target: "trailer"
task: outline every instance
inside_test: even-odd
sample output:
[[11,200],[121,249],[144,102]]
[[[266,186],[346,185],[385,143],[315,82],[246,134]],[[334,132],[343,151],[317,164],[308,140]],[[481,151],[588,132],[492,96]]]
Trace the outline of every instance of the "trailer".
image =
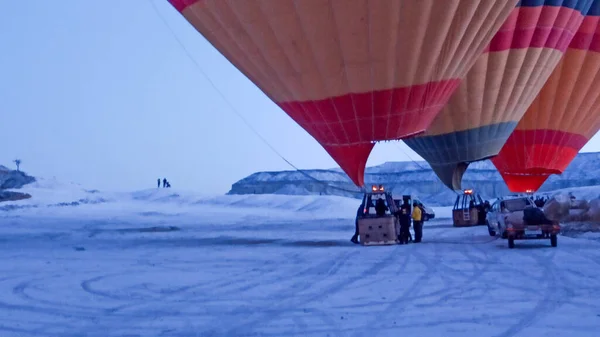
[[[358,214],[357,218],[360,240],[361,245],[388,245],[399,243],[398,237],[400,232],[399,220],[397,216],[398,210],[391,193],[386,191],[383,185],[374,185],[370,191],[363,194],[362,205],[364,205],[362,214]],[[384,214],[377,214],[375,208],[378,201],[385,203],[386,209]]]
[[463,190],[463,193],[457,196],[452,212],[453,218],[453,227],[465,227],[481,225],[485,225],[486,223],[479,220],[484,218],[480,214],[484,206],[484,202],[480,195],[476,193],[471,189]]

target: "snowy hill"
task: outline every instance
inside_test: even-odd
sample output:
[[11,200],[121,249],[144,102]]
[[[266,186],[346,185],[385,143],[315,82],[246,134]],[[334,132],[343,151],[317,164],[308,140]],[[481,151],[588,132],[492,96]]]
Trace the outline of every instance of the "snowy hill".
[[[151,215],[156,216],[169,216],[189,214],[192,218],[221,215],[227,218],[236,219],[235,213],[243,212],[259,218],[267,215],[271,219],[279,217],[286,219],[292,214],[294,218],[319,219],[353,219],[359,202],[356,198],[332,195],[287,195],[283,194],[207,195],[190,190],[155,188],[129,192],[116,192],[87,189],[76,183],[63,183],[55,179],[37,178],[35,182],[26,185],[19,189],[0,191],[0,198],[5,193],[21,193],[30,196],[25,200],[6,198],[0,205],[0,217],[9,214],[19,214],[34,212],[39,215],[71,214],[73,209],[93,210],[94,213],[136,213],[144,217]],[[579,199],[590,200],[600,198],[600,185],[595,186],[573,187],[544,192],[550,196],[559,193],[571,193]],[[430,199],[427,203],[432,206],[438,220],[450,219],[452,206],[439,206],[445,202]]]
[[0,165],[0,190],[21,188],[23,186],[31,183],[35,181],[35,178],[30,176],[25,173],[21,171],[11,170],[4,166]]
[[8,189],[17,189],[22,187],[28,184],[35,182],[35,178],[27,175],[27,174],[21,171],[11,170],[4,166],[0,165],[0,202],[4,201],[13,200],[20,200],[32,197],[26,193],[19,192],[15,191],[5,191]]
[[[347,176],[339,169],[329,170],[282,171],[274,172],[257,172],[233,184],[228,194],[279,194],[302,195],[317,194],[355,197],[360,194],[351,193],[357,189]],[[388,162],[381,165],[366,168],[365,181],[366,185],[377,184],[383,184],[396,195],[411,194],[419,196],[423,201],[432,205],[448,205],[454,203],[455,193],[442,184],[426,162]],[[600,185],[600,152],[580,153],[561,176],[551,176],[541,188],[540,192],[573,187]],[[464,177],[462,185],[466,188],[473,188],[480,192],[482,196],[488,198],[509,193],[508,188],[491,162],[488,160],[471,164]]]

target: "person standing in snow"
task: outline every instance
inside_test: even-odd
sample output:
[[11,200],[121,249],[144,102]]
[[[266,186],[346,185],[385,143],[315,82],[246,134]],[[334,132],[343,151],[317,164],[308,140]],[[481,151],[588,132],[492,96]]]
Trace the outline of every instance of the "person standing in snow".
[[158,186],[156,187],[160,188],[161,182],[160,178],[158,178]]
[[407,200],[404,200],[404,203],[401,205],[399,213],[400,231],[399,238],[400,244],[408,244],[410,234],[409,230],[410,226],[410,205]]
[[359,242],[358,239],[359,235],[359,231],[358,220],[360,216],[364,215],[364,209],[365,205],[361,203],[357,211],[357,213],[355,221],[355,232],[350,241],[356,244],[360,243]]
[[163,188],[166,188],[167,182],[166,178],[163,178]]
[[412,214],[413,222],[413,226],[415,234],[415,238],[414,242],[417,243],[421,242],[422,236],[422,228],[423,224],[422,219],[422,214],[423,212],[418,202],[414,202],[413,205],[413,210]]
[[[489,210],[488,205],[489,207],[489,202],[485,201],[485,202],[476,206],[478,213],[478,224],[481,225],[485,225],[486,223],[487,213]],[[488,203],[487,205],[485,204]]]

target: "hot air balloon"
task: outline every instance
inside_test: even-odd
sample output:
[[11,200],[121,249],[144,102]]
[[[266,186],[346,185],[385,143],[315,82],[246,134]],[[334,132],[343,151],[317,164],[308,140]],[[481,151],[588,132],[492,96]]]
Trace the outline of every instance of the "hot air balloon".
[[549,174],[541,173],[518,174],[506,172],[500,172],[502,177],[510,191],[516,193],[533,193],[537,191],[546,181],[550,176]]
[[376,141],[395,140],[424,132],[515,6],[518,0],[300,0],[169,0],[174,7],[220,52],[296,122],[315,138],[358,186],[363,186],[366,161]]
[[487,159],[497,155],[513,130],[552,72],[577,31],[590,7],[593,0],[522,0],[517,5],[483,54],[469,71],[466,77],[444,108],[436,117],[424,135],[404,140],[406,144],[426,160],[444,184],[454,190],[461,190],[462,176],[471,162]]
[[560,174],[564,171],[580,150],[600,129],[600,0],[595,0],[591,8],[560,62],[505,144],[498,156],[491,160],[502,175],[510,190],[516,192],[521,191],[531,184],[536,185],[541,176]]

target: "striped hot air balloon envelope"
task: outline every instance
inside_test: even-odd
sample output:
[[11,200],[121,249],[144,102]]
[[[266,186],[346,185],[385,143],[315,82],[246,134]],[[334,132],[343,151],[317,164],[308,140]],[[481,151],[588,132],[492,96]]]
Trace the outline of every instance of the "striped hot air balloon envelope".
[[600,0],[595,0],[591,8],[560,62],[502,149],[499,155],[491,160],[502,175],[510,190],[516,192],[521,191],[530,181],[534,182],[540,175],[561,174],[567,167],[581,149],[600,129]]
[[400,139],[424,132],[458,86],[470,68],[517,4],[517,0],[238,0],[169,0],[172,5],[219,51],[295,121],[315,138],[358,186],[363,186],[365,164],[376,141]]
[[424,135],[404,140],[406,144],[426,160],[444,184],[454,190],[461,190],[462,177],[470,162],[486,159],[498,154],[511,133],[554,69],[583,21],[584,15],[590,8],[593,0],[522,0],[517,5],[485,51],[480,57],[442,111],[438,115]]

